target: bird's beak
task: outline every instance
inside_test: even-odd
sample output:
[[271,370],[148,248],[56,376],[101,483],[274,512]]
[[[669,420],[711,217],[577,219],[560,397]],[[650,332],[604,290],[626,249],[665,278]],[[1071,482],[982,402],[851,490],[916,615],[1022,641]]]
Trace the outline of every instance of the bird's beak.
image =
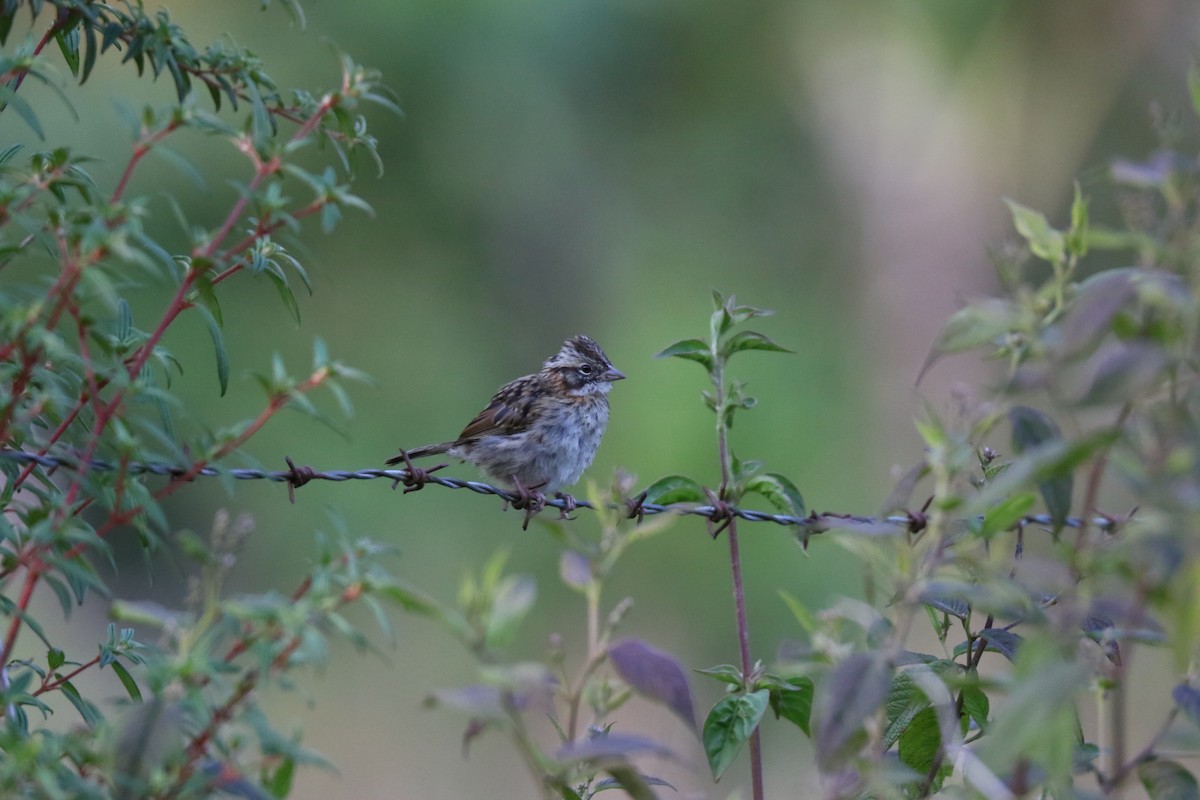
[[611,382],[624,379],[627,377],[621,372],[611,366],[601,377],[605,380]]

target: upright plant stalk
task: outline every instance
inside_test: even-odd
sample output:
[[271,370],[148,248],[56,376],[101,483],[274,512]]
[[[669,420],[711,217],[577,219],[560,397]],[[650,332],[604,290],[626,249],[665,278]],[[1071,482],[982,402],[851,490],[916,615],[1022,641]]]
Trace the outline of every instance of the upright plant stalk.
[[[754,667],[751,652],[740,551],[736,519],[731,517],[725,530],[729,544],[732,579],[732,586],[741,668],[744,680],[748,681]],[[720,500],[724,500],[732,478],[732,459],[728,443],[728,417],[726,409],[727,397],[724,385],[723,359],[717,354],[712,374],[715,390],[718,447],[721,472]],[[760,732],[756,726],[748,741],[752,786],[752,797],[756,800],[763,800],[764,796]],[[713,341],[713,353],[718,353],[719,342]]]

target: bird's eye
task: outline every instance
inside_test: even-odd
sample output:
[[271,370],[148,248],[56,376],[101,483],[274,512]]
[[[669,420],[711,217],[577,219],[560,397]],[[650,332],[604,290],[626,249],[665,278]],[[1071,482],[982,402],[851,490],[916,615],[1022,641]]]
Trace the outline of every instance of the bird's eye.
[[592,374],[593,370],[592,366],[588,364],[582,364],[578,369],[579,373],[584,376],[589,376]]

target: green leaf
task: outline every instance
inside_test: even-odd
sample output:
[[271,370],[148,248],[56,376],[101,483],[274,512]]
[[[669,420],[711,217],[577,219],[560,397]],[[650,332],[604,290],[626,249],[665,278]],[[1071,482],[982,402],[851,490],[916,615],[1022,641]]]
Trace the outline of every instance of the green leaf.
[[66,62],[73,76],[78,77],[80,64],[79,41],[79,32],[77,27],[69,30],[65,29],[59,30],[54,37]]
[[289,756],[281,760],[278,766],[268,777],[264,784],[273,797],[282,799],[287,797],[291,792],[294,779],[296,763],[295,758]]
[[533,578],[520,576],[508,576],[501,580],[492,599],[485,637],[487,647],[496,649],[504,647],[511,642],[524,619],[532,608],[536,595],[536,583]]
[[985,514],[979,532],[984,539],[989,539],[996,534],[1012,529],[1022,520],[1032,507],[1035,501],[1035,496],[1030,492],[1021,492],[1005,499],[988,510]]
[[711,668],[699,669],[693,670],[697,673],[714,679],[740,690],[744,689],[743,675],[740,668],[736,666],[728,664],[724,664]]
[[60,686],[62,692],[76,709],[89,727],[93,727],[100,722],[103,718],[96,706],[88,700],[83,697],[70,681],[64,681]]
[[273,273],[269,273],[271,278],[275,285],[280,298],[298,326],[301,322],[300,309],[293,292],[285,278]]
[[49,648],[47,655],[47,664],[50,671],[56,670],[65,663],[65,655],[63,651],[56,648]]
[[777,473],[766,473],[752,477],[745,485],[743,490],[747,493],[755,493],[764,497],[781,513],[799,518],[805,517],[807,513],[805,503],[797,487],[786,477]]
[[1174,761],[1162,760],[1154,760],[1139,764],[1137,771],[1138,777],[1151,800],[1198,800],[1200,793],[1196,778],[1181,765]]
[[45,140],[44,132],[38,119],[32,107],[25,99],[15,92],[7,85],[0,85],[0,111],[7,107],[11,107],[41,140]]
[[927,774],[931,768],[941,744],[941,738],[935,708],[927,707],[917,713],[900,734],[898,744],[900,761],[921,775]]
[[660,479],[647,487],[645,502],[666,505],[678,503],[701,502],[705,501],[705,495],[702,487],[695,481],[684,476],[672,475]]
[[712,354],[708,345],[698,339],[684,339],[671,345],[657,354],[656,358],[676,357],[695,361],[702,364],[705,368],[711,372],[713,365]]
[[[1009,410],[1009,420],[1012,427],[1012,441],[1015,452],[1021,454],[1062,440],[1061,432],[1052,418],[1042,412],[1026,406],[1016,406]],[[1056,530],[1062,526],[1070,512],[1073,488],[1073,470],[1064,469],[1056,474],[1050,474],[1040,479],[1037,484]]]
[[1019,234],[1025,239],[1034,255],[1050,263],[1061,263],[1065,257],[1066,243],[1063,233],[1051,227],[1042,213],[1007,199],[1006,203],[1009,207],[1012,214],[1014,226]]
[[963,700],[963,709],[965,713],[962,723],[964,735],[968,724],[968,720],[973,720],[982,728],[986,729],[989,721],[990,703],[988,696],[978,685],[968,685],[961,689]]
[[789,353],[794,352],[781,346],[763,334],[751,331],[742,331],[729,338],[721,348],[721,355],[727,358],[738,352],[748,350],[757,350]]
[[1187,76],[1187,83],[1190,95],[1194,113],[1200,117],[1200,64],[1193,62],[1188,71]]
[[612,778],[614,788],[619,787],[633,800],[657,800],[657,796],[650,786],[649,782],[630,764],[606,766],[605,770]]
[[133,677],[124,666],[118,661],[113,660],[109,665],[120,680],[126,691],[131,699],[140,702],[142,697],[139,687]]
[[703,729],[703,741],[705,750],[714,779],[718,781],[735,759],[743,745],[757,728],[769,702],[769,691],[764,689],[748,694],[729,695],[717,702],[706,718]]
[[770,685],[770,705],[777,718],[783,718],[793,723],[807,735],[811,736],[810,723],[815,686],[811,678],[804,676],[798,676],[774,682]]
[[1068,252],[1079,259],[1086,255],[1088,248],[1088,209],[1087,202],[1084,198],[1078,180],[1074,185],[1074,197],[1071,209],[1071,225],[1066,237],[1066,247]]
[[220,395],[225,396],[228,387],[230,366],[226,349],[223,340],[223,336],[220,323],[206,305],[198,304],[194,306],[200,314],[208,329],[213,343],[216,360],[217,374],[220,387]]

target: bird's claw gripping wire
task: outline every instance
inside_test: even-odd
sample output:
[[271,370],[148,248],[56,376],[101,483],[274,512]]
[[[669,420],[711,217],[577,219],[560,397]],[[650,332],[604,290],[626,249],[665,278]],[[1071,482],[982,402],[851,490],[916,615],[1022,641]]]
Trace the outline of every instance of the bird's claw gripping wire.
[[506,500],[506,508],[509,504],[513,509],[525,511],[522,529],[527,530],[530,519],[544,509],[546,502],[545,495],[538,490],[545,486],[547,482],[543,482],[526,488],[514,475],[513,479],[514,487],[513,492],[515,496]]
[[402,449],[399,452],[399,458],[404,462],[406,475],[395,479],[393,483],[393,489],[400,484],[405,485],[404,494],[423,489],[429,479],[429,475],[448,466],[445,462],[426,469],[415,466],[406,451]]

